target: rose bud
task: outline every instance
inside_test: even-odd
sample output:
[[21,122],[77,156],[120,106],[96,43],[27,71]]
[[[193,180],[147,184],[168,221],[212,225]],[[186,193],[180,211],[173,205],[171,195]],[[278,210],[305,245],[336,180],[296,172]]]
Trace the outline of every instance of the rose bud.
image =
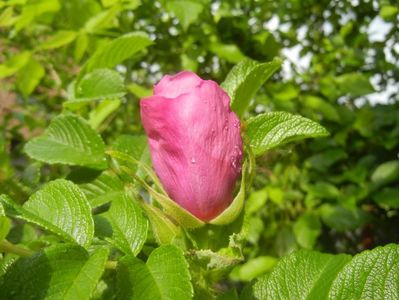
[[203,80],[192,72],[185,71],[172,76],[165,75],[155,87],[152,96],[140,100],[142,122],[149,141],[150,150],[153,166],[165,190],[170,198],[199,219],[205,221],[211,220],[218,216],[229,206],[233,199],[232,193],[241,171],[241,166],[243,146],[240,131],[240,120],[230,108],[230,98],[226,93],[216,82],[209,80]]

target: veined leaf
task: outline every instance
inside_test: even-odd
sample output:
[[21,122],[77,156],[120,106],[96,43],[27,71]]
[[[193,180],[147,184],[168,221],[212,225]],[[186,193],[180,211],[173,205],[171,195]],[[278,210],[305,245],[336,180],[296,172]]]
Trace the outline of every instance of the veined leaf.
[[148,222],[138,204],[124,194],[120,194],[112,200],[110,211],[104,214],[111,224],[113,233],[112,236],[112,243],[118,248],[126,254],[134,255],[134,256],[138,254],[146,241],[148,228]]
[[309,119],[296,115],[285,112],[272,112],[270,113],[266,113],[253,117],[248,120],[246,135],[253,150],[254,154],[259,155],[268,150],[291,141],[300,140],[305,138],[326,136],[329,134],[327,130],[317,123]]
[[310,251],[303,250],[284,257],[279,261],[271,273],[263,276],[258,279],[253,288],[254,295],[256,299],[315,299],[326,299],[332,283],[337,275],[351,258],[351,256],[343,254],[337,255],[326,254]]
[[88,125],[86,121],[76,115],[68,114],[62,114],[53,119],[50,124],[42,135],[31,140],[26,144],[24,150],[29,156],[40,161],[52,164],[59,163],[63,164],[84,166],[99,169],[104,169],[107,165],[104,153],[104,144],[100,136]]
[[21,207],[4,196],[0,198],[6,208],[9,214],[40,226],[45,229],[59,236],[67,241],[74,242],[83,246],[87,246],[90,244],[94,234],[94,226],[90,206],[85,196],[76,185],[69,181],[62,179],[58,179],[47,184],[41,189],[32,195],[26,203]]
[[165,299],[183,300],[192,299],[193,295],[193,289],[190,280],[190,275],[188,269],[188,265],[184,258],[182,250],[172,245],[165,245],[154,250],[149,257],[146,264],[137,258],[129,256],[125,256],[120,262],[117,269],[118,299],[152,299],[167,300]]
[[122,62],[136,53],[141,50],[152,44],[152,42],[147,35],[141,32],[135,32],[126,34],[110,42],[106,45],[98,49],[88,61],[84,69],[87,73],[95,69],[104,68],[111,68]]
[[49,248],[33,256],[25,258],[21,258],[11,265],[8,271],[4,276],[0,289],[2,294],[2,298],[19,300],[30,299],[60,299],[64,300],[85,299],[89,299],[91,294],[95,287],[103,272],[108,255],[108,250],[104,248],[100,248],[94,251],[91,255],[84,249],[76,245],[64,244],[60,244]]
[[245,59],[238,64],[230,71],[225,80],[221,85],[221,86],[231,98],[231,109],[241,117],[244,113],[250,102],[258,90],[271,75],[280,68],[282,62],[280,58],[275,58],[273,61],[265,63],[259,63],[249,59]]
[[355,256],[341,271],[333,283],[329,295],[329,299],[383,299],[399,299],[399,246],[395,244],[390,244],[384,247],[378,247],[370,251],[365,251]]

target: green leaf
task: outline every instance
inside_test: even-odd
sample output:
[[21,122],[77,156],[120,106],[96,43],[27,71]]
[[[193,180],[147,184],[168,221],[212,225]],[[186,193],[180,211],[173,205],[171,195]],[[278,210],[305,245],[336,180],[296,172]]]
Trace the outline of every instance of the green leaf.
[[37,48],[39,50],[45,50],[58,48],[68,44],[75,40],[77,36],[77,32],[68,30],[61,30],[55,34],[47,40],[39,45]]
[[103,11],[96,15],[90,18],[84,25],[83,30],[86,32],[91,34],[99,32],[99,31],[112,26],[112,22],[116,16],[118,12],[118,11],[117,7],[116,7]]
[[384,188],[384,189],[380,191],[373,196],[373,200],[378,204],[382,206],[385,206],[389,208],[394,208],[398,209],[399,207],[399,189],[397,188]]
[[399,246],[395,244],[390,244],[384,247],[378,247],[370,251],[365,251],[355,256],[341,271],[333,283],[329,295],[329,299],[390,299],[394,300],[399,298]]
[[383,5],[381,8],[380,13],[381,17],[385,20],[389,20],[394,19],[394,17],[398,14],[399,10],[399,9],[397,6],[389,5]]
[[147,237],[148,226],[148,222],[143,215],[142,211],[138,204],[124,194],[121,194],[114,198],[112,201],[110,210],[105,214],[106,218],[110,221],[113,233],[112,236],[112,243],[118,248],[126,254],[136,256],[141,250]]
[[3,64],[0,65],[0,79],[3,78],[14,75],[17,72],[26,65],[31,57],[31,52],[27,51],[25,51],[20,53],[13,56],[9,59]]
[[145,33],[138,32],[134,32],[132,33],[126,34],[110,42],[104,46],[98,49],[88,61],[84,68],[87,73],[95,69],[104,68],[111,68],[122,62],[136,53],[144,49],[148,46],[152,44],[152,42]]
[[340,117],[338,113],[336,108],[331,104],[319,97],[318,97],[310,95],[304,97],[304,104],[308,107],[316,111],[316,112],[320,112],[326,119],[331,121],[340,122]]
[[25,97],[28,97],[34,90],[41,80],[45,74],[45,70],[41,64],[32,58],[17,74],[17,87]]
[[249,261],[244,264],[238,266],[231,272],[230,276],[233,280],[250,281],[270,270],[274,267],[277,261],[277,258],[269,256],[260,256],[249,260]]
[[100,136],[88,125],[86,121],[76,115],[68,114],[63,114],[54,118],[50,124],[42,135],[31,140],[24,147],[25,152],[32,158],[51,164],[59,163],[63,164],[84,166],[99,169],[104,169],[107,165],[104,152],[105,146]]
[[370,218],[369,214],[362,210],[357,208],[350,210],[341,206],[334,205],[328,204],[323,204],[319,209],[320,215],[324,223],[330,227],[335,229],[338,231],[353,230],[360,227],[367,222]]
[[118,289],[119,294],[117,296],[118,299],[152,299],[167,300],[165,299],[183,300],[192,299],[193,295],[193,289],[190,280],[190,274],[188,270],[188,265],[183,255],[183,251],[173,245],[165,245],[154,250],[149,257],[146,264],[139,259],[129,256],[123,257],[118,265],[117,273]]
[[103,272],[108,255],[108,250],[104,248],[99,248],[90,255],[82,248],[76,245],[60,244],[49,248],[33,256],[26,258],[21,258],[15,262],[4,276],[4,280],[0,287],[3,299],[13,299],[17,300],[34,299],[61,299],[59,300],[89,299],[92,292],[96,286]]
[[259,155],[270,149],[289,142],[307,138],[327,136],[329,134],[327,130],[317,123],[309,119],[296,115],[285,112],[271,112],[267,113],[261,114],[248,120],[246,135],[253,150],[254,154]]
[[94,226],[90,206],[81,190],[76,185],[69,181],[62,179],[58,179],[50,182],[31,196],[27,202],[21,207],[5,197],[0,198],[7,209],[7,212],[14,216],[35,224],[59,236],[67,241],[74,242],[85,247],[90,244],[94,234]]
[[348,73],[339,76],[335,78],[335,80],[338,86],[339,92],[340,90],[341,95],[348,95],[352,97],[359,97],[371,93],[375,91],[369,80],[367,76],[361,73]]
[[122,181],[117,177],[107,172],[104,172],[94,180],[88,183],[80,184],[79,187],[85,195],[92,208],[100,206],[109,202],[116,198],[121,196],[124,192],[124,186]]
[[241,117],[244,113],[250,102],[258,90],[271,75],[280,68],[282,62],[280,58],[275,58],[273,61],[265,63],[261,63],[248,59],[244,60],[238,64],[230,71],[225,80],[221,85],[221,86],[231,98],[231,109]]
[[77,87],[77,91],[76,98],[91,99],[116,98],[123,96],[125,93],[124,80],[122,76],[116,71],[108,69],[97,69],[92,72],[87,74],[82,78]]
[[[279,261],[271,273],[258,279],[253,288],[256,299],[326,299],[330,288],[336,276],[341,270],[352,258],[348,255],[343,254],[337,255],[325,254],[303,250],[284,257]],[[350,299],[348,298],[340,298],[343,299]]]
[[321,223],[319,219],[315,214],[311,213],[305,213],[300,216],[296,221],[293,227],[293,231],[295,235],[297,241],[300,246],[307,249],[312,249],[315,245],[317,239],[321,232]]
[[371,176],[371,180],[373,184],[377,187],[383,186],[396,180],[399,178],[399,160],[395,160],[391,161],[385,162],[379,165],[374,171]]
[[234,63],[238,63],[244,59],[245,59],[245,56],[238,47],[234,44],[223,44],[218,42],[210,43],[209,50],[215,54],[219,57],[228,61],[229,62]]
[[10,26],[16,21],[16,17],[13,16],[14,12],[12,7],[7,7],[0,15],[0,27],[6,27]]
[[171,1],[167,1],[166,8],[175,15],[181,24],[184,30],[187,30],[189,26],[197,20],[204,7],[203,7],[202,3],[194,1],[184,0],[175,0]]
[[89,39],[88,34],[81,32],[80,32],[77,37],[76,39],[74,51],[74,60],[75,58],[76,62],[80,62],[84,54],[85,53],[89,43]]

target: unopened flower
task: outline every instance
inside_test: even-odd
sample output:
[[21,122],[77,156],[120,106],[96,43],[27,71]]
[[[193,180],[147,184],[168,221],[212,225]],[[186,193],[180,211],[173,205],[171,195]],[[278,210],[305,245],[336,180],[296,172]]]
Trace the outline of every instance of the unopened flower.
[[185,71],[172,76],[164,76],[160,82],[154,87],[154,95],[141,100],[141,117],[145,131],[148,136],[151,156],[154,168],[169,197],[196,217],[204,221],[209,221],[221,214],[230,204],[233,199],[232,193],[237,179],[241,171],[243,145],[240,133],[240,122],[235,113],[231,111],[229,96],[219,86],[216,82],[209,80],[203,80],[192,72]]

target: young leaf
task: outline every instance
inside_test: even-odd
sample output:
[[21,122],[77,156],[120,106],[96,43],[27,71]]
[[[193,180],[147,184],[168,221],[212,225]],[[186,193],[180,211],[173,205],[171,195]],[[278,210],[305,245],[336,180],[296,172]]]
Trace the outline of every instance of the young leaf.
[[183,255],[183,251],[173,245],[165,245],[154,250],[149,257],[146,264],[137,258],[129,256],[125,256],[118,265],[117,273],[118,289],[119,293],[117,296],[118,299],[152,299],[167,300],[165,299],[183,300],[192,299],[193,295],[193,288],[190,281],[190,274],[188,270],[188,265]]
[[199,15],[203,9],[203,5],[199,2],[187,0],[174,0],[172,1],[167,1],[166,8],[174,14],[177,18],[181,24],[184,30],[188,29],[189,25],[197,20]]
[[112,236],[112,243],[118,248],[126,254],[136,256],[140,251],[146,241],[148,228],[148,222],[138,204],[124,194],[121,194],[114,198],[112,201],[110,210],[105,214],[106,218],[110,221],[113,233]]
[[87,74],[82,78],[77,87],[77,91],[74,99],[70,99],[66,104],[71,101],[74,102],[78,101],[79,102],[91,101],[91,100],[108,98],[109,99],[114,98],[118,98],[124,96],[125,90],[123,79],[121,75],[116,71],[108,69],[97,69],[92,72]]
[[98,49],[88,61],[85,67],[85,71],[89,72],[95,69],[104,68],[111,68],[122,62],[133,55],[141,50],[152,44],[152,42],[147,35],[141,32],[134,32],[122,36],[110,42],[106,45]]
[[231,109],[241,117],[244,113],[250,102],[258,90],[271,75],[280,68],[282,62],[280,58],[275,58],[273,61],[265,63],[261,63],[248,59],[244,60],[238,64],[230,71],[225,80],[221,85],[221,86],[231,98]]
[[21,258],[11,265],[0,284],[0,288],[3,299],[58,299],[69,300],[78,299],[89,299],[91,294],[95,287],[103,272],[108,255],[108,250],[104,248],[100,248],[89,255],[86,250],[76,245],[64,244],[60,244],[51,247],[33,256],[26,258]]
[[26,97],[30,95],[34,90],[41,80],[45,73],[45,70],[41,64],[35,60],[31,59],[17,74],[17,86],[19,90]]
[[352,257],[344,254],[338,255],[325,254],[311,251],[302,250],[282,258],[277,264],[271,273],[260,277],[253,287],[253,291],[256,299],[326,299],[330,288],[337,274]]
[[285,112],[272,112],[261,114],[248,120],[246,135],[253,150],[254,154],[259,155],[268,150],[291,141],[300,140],[305,138],[327,136],[329,133],[325,128],[312,120]]
[[87,201],[85,196],[76,185],[69,181],[62,179],[58,179],[47,184],[41,189],[32,195],[29,199],[22,207],[14,203],[4,196],[0,198],[10,214],[40,226],[45,229],[50,231],[59,236],[67,241],[74,242],[85,247],[90,244],[94,234],[94,226],[90,206]]
[[54,35],[46,41],[38,45],[38,50],[42,50],[53,49],[61,47],[70,43],[76,38],[77,34],[75,31],[61,30]]
[[31,52],[25,51],[24,51],[12,57],[3,64],[0,64],[0,79],[6,77],[14,75],[17,72],[27,64],[31,56]]
[[341,271],[333,283],[329,295],[329,299],[399,299],[399,246],[395,244],[390,244],[384,247],[378,247],[370,251],[365,251],[355,256]]
[[51,164],[59,163],[63,164],[84,166],[99,169],[104,169],[107,165],[104,153],[104,144],[100,136],[88,125],[86,121],[76,115],[68,114],[62,114],[53,119],[48,127],[42,135],[31,140],[24,147],[25,152],[32,158]]

